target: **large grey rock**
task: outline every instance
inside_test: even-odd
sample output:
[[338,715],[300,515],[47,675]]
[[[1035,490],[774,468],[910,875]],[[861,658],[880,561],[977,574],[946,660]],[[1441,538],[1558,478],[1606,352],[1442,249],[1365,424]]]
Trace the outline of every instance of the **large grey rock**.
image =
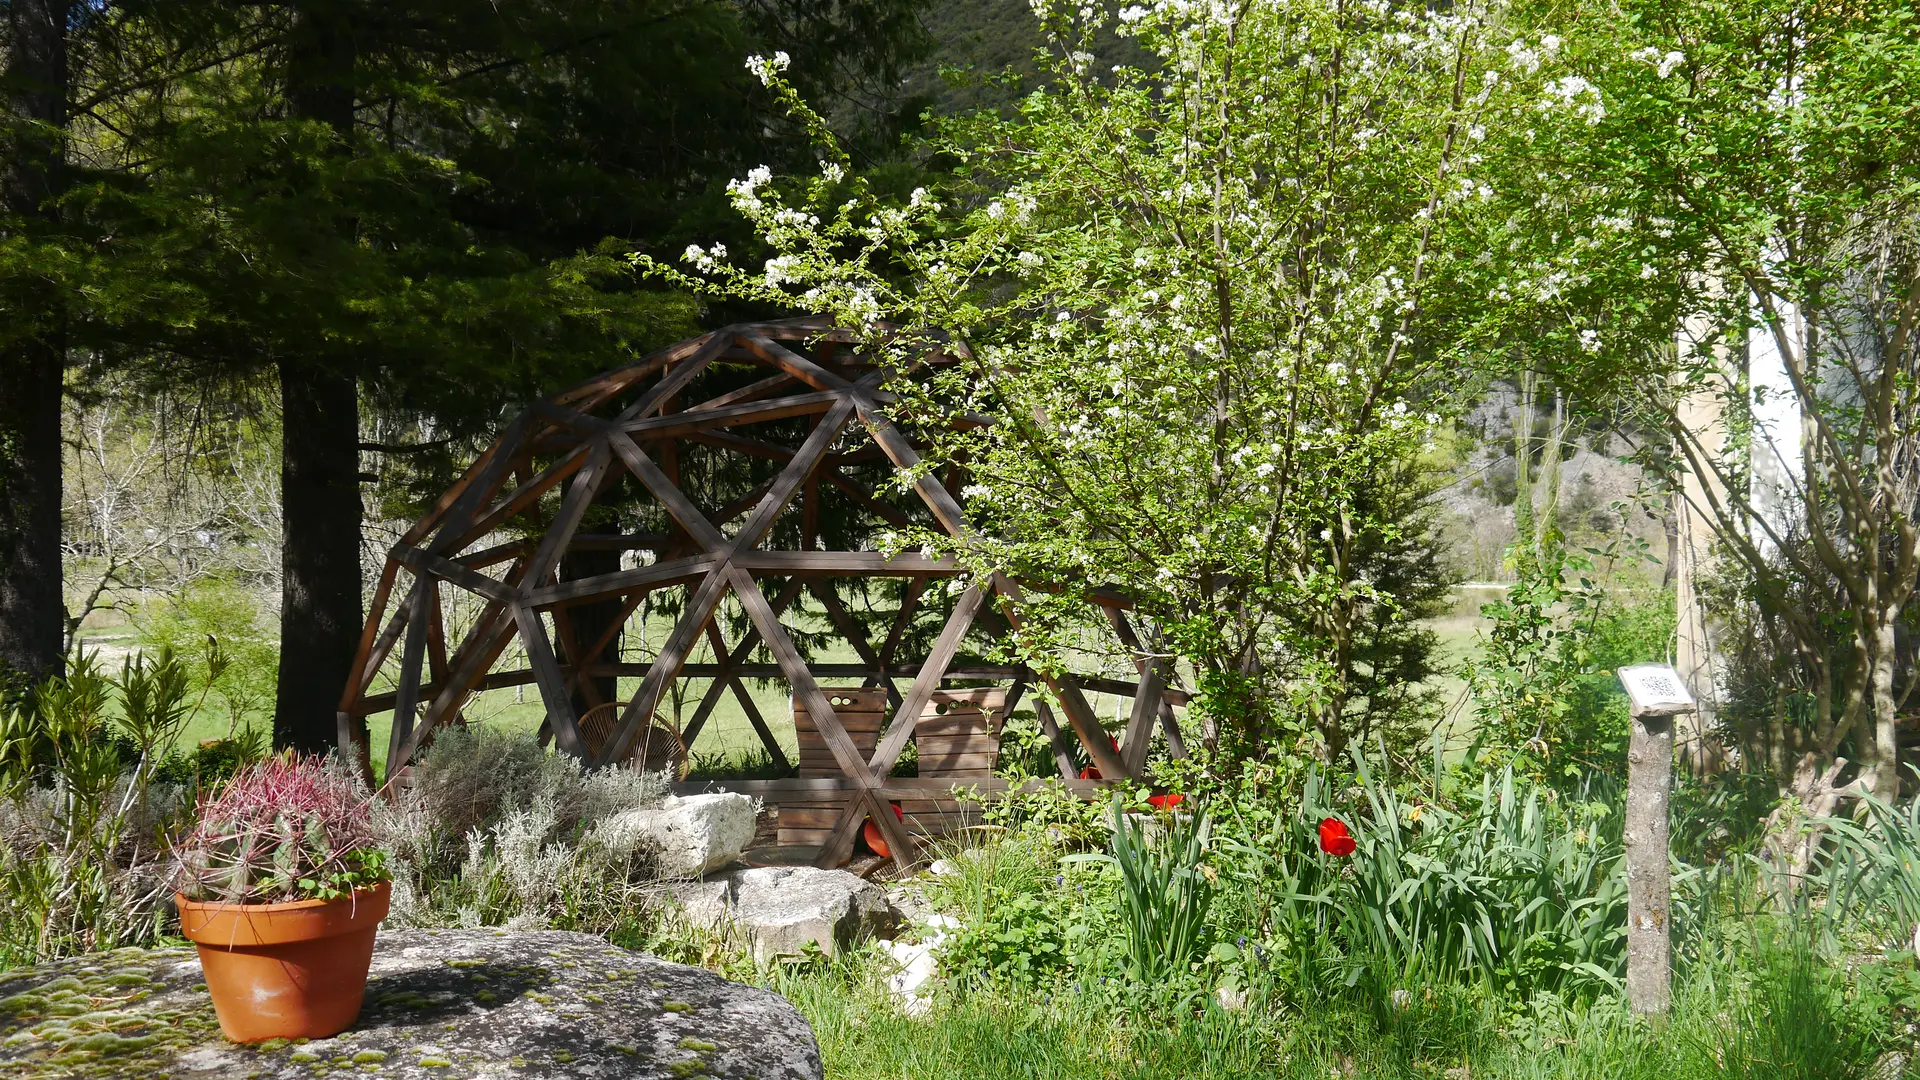
[[656,872],[663,878],[694,878],[719,869],[738,858],[754,837],[759,807],[756,799],[741,794],[726,792],[667,798],[660,806],[626,810],[607,819],[599,828],[599,839],[618,850],[631,851],[645,848],[654,852]]
[[766,1080],[820,1080],[823,1065],[810,1027],[794,1007],[777,994],[727,981],[709,972],[618,949],[596,937],[576,933],[411,930],[379,934],[365,1006],[355,1026],[338,1037],[299,1044],[236,1046],[223,1041],[192,950],[125,950],[0,974],[0,1076],[30,1080],[73,1077],[178,1078],[182,1080],[301,1080],[363,1073],[405,1080],[472,1078],[528,1080],[683,1080],[711,1076]]
[[889,937],[899,922],[881,887],[845,871],[799,866],[769,866],[738,870],[707,881],[675,885],[671,891],[691,922],[717,930],[730,930],[744,937],[757,961],[764,963],[780,955],[799,953],[809,941],[828,953],[866,937]]

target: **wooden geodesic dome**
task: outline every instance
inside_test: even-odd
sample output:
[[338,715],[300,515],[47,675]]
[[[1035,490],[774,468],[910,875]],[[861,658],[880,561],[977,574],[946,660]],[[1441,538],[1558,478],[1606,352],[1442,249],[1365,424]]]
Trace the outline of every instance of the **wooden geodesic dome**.
[[[692,746],[723,695],[734,694],[774,762],[794,768],[742,680],[777,679],[789,685],[802,758],[796,777],[701,785],[746,791],[811,814],[793,833],[819,845],[822,866],[845,861],[865,820],[875,821],[899,861],[912,859],[914,831],[885,804],[917,801],[934,819],[951,812],[953,788],[1003,789],[971,746],[1029,691],[1060,773],[1079,784],[1077,760],[1111,778],[1140,775],[1157,725],[1174,753],[1182,752],[1174,705],[1186,696],[1168,685],[1163,663],[1141,653],[1124,598],[1092,589],[1087,600],[1137,662],[1123,680],[961,660],[966,637],[1018,632],[1021,586],[1002,576],[941,589],[965,574],[953,561],[877,550],[883,531],[927,524],[963,538],[969,529],[954,477],[919,473],[909,497],[884,482],[921,461],[912,435],[888,420],[889,383],[960,361],[937,347],[904,372],[878,365],[856,348],[854,335],[817,318],[730,326],[677,344],[536,403],[522,413],[393,548],[380,577],[340,715],[341,750],[363,757],[380,749],[359,745],[360,719],[390,710],[394,719],[384,752],[388,776],[399,775],[437,728],[458,723],[477,692],[535,684],[545,713],[542,735],[591,766],[647,764],[661,701],[679,679],[703,686],[691,720],[671,737]],[[804,596],[858,662],[809,661],[790,613]],[[1109,738],[1086,694],[1132,698],[1120,739]],[[894,607],[883,624],[855,617],[849,598],[880,587]],[[921,736],[919,777],[890,775],[918,731]]]

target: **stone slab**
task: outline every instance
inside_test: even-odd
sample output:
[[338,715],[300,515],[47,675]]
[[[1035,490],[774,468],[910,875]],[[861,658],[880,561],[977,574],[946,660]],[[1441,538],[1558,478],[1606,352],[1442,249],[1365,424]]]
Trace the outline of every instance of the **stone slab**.
[[13,1080],[168,1077],[180,1080],[313,1080],[320,1077],[376,1076],[406,1080],[695,1080],[707,1076],[765,1080],[821,1080],[823,1066],[810,1026],[790,1002],[768,991],[731,982],[709,972],[622,950],[595,936],[555,931],[407,930],[379,934],[365,1005],[355,1026],[338,1037],[310,1042],[235,1046],[221,1038],[193,949],[124,950],[0,973],[0,1075]]

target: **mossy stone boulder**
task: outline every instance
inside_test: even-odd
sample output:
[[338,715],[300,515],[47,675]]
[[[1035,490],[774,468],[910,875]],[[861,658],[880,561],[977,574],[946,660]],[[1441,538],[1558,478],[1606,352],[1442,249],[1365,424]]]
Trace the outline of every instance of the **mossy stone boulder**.
[[237,1046],[222,1039],[192,949],[126,950],[0,973],[0,1076],[23,1079],[172,1077],[182,1080],[310,1080],[317,1077],[378,1076],[413,1080],[467,1078],[531,1080],[688,1080],[701,1077],[820,1080],[823,1066],[806,1019],[778,994],[725,980],[709,972],[618,949],[600,938],[571,932],[383,931],[377,940],[365,1005],[353,1029],[326,1040]]

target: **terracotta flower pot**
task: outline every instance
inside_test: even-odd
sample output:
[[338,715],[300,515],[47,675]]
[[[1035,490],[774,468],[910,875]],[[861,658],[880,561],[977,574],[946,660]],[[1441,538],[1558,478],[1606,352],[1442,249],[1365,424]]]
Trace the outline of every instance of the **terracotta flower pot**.
[[277,1038],[326,1038],[350,1027],[361,1008],[377,926],[389,912],[390,886],[384,882],[335,901],[313,900],[261,905],[195,902],[176,894],[183,935],[195,942],[222,1032],[233,1042],[250,1043]]

